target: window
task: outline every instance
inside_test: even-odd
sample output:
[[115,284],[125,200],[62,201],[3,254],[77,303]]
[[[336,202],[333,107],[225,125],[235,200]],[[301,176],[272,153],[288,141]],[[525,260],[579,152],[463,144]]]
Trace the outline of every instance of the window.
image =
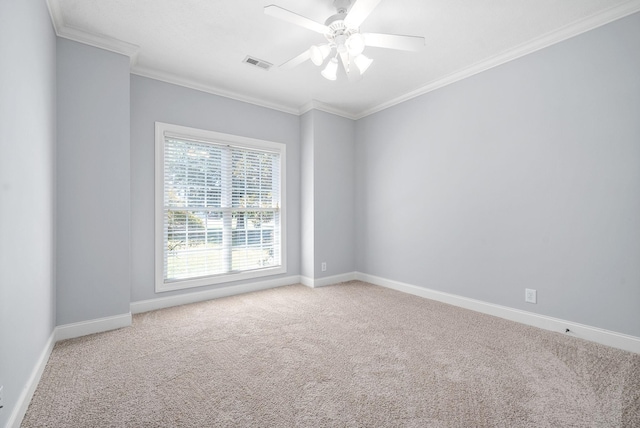
[[285,239],[285,145],[281,144],[156,122],[156,291],[165,291],[278,274],[286,272],[284,247]]

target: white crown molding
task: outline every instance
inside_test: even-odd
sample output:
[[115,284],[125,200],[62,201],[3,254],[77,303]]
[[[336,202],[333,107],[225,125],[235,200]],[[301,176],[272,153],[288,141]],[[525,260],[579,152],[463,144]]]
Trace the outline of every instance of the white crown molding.
[[299,115],[299,109],[281,104],[275,103],[269,101],[240,94],[210,85],[203,84],[194,80],[178,76],[173,74],[158,70],[134,65],[131,69],[131,74],[137,75],[196,90],[255,105],[295,115]]
[[332,114],[343,117],[348,119],[355,120],[358,118],[357,115],[336,108],[332,106],[322,102],[316,100],[312,100],[300,107],[298,115],[302,115],[312,110],[317,110]]
[[64,38],[102,49],[110,51],[115,53],[124,55],[130,58],[130,64],[133,65],[136,63],[139,50],[139,46],[116,39],[103,35],[91,33],[71,26],[66,25],[56,34],[60,37]]
[[140,66],[136,63],[140,48],[136,45],[104,35],[93,33],[65,24],[63,15],[59,0],[46,0],[54,28],[57,36],[124,55],[130,57],[130,70],[131,74],[147,77],[196,90],[279,111],[300,116],[299,108],[284,105],[261,99],[240,94],[211,85],[203,84],[194,80],[179,76],[160,70]]
[[531,41],[527,42],[453,73],[443,78],[434,81],[418,89],[380,104],[372,108],[363,111],[354,116],[356,120],[370,115],[409,100],[495,67],[561,42],[640,11],[640,0],[631,0],[626,3],[608,9],[541,36]]
[[524,56],[640,11],[640,0],[630,0],[623,4],[608,9],[525,43],[431,82],[415,90],[357,113],[346,111],[316,100],[311,100],[301,106],[295,107],[237,93],[212,85],[205,84],[156,69],[139,66],[136,62],[140,47],[130,43],[103,35],[91,33],[65,24],[59,0],[46,0],[55,31],[58,36],[124,55],[130,57],[131,73],[200,91],[299,116],[313,109],[322,111],[354,120],[360,119],[430,92],[474,75]]
[[[640,354],[640,338],[629,335],[547,316],[473,299],[457,295],[417,286],[359,272],[354,273],[358,280],[413,295],[434,300],[527,325],[575,337],[631,352]],[[569,332],[565,332],[568,327]]]
[[55,33],[59,34],[62,27],[64,27],[64,21],[60,5],[59,0],[46,0],[46,4],[48,8],[51,18]]
[[52,20],[53,26],[57,36],[120,54],[124,55],[130,58],[130,64],[133,66],[136,62],[140,47],[136,45],[104,35],[94,33],[65,24],[64,19],[60,5],[60,0],[46,0],[47,5]]

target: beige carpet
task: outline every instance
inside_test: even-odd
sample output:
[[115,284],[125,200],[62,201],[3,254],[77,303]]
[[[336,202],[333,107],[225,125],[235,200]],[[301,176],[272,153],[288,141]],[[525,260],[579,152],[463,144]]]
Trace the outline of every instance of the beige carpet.
[[23,422],[23,427],[378,427],[640,427],[640,355],[630,353],[359,282],[314,289],[292,286],[135,315],[132,327],[57,343]]

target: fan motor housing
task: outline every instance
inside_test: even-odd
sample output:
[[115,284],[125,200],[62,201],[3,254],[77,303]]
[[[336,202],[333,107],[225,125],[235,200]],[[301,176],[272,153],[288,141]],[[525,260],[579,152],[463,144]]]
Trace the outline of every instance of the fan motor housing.
[[325,21],[325,25],[331,28],[332,25],[342,23],[343,28],[344,26],[344,18],[346,17],[346,13],[338,13],[336,14],[331,16]]
[[356,29],[351,29],[347,28],[342,20],[338,20],[333,22],[329,27],[331,31],[324,35],[329,42],[337,47],[339,52],[343,52],[345,43],[349,37],[353,34],[359,31]]

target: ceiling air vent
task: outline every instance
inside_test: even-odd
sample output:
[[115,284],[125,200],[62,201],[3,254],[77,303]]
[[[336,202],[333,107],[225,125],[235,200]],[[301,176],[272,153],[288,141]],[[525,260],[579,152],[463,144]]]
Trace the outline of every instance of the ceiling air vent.
[[250,64],[265,70],[268,70],[274,65],[270,63],[253,57],[248,56],[247,55],[243,61],[245,63]]

